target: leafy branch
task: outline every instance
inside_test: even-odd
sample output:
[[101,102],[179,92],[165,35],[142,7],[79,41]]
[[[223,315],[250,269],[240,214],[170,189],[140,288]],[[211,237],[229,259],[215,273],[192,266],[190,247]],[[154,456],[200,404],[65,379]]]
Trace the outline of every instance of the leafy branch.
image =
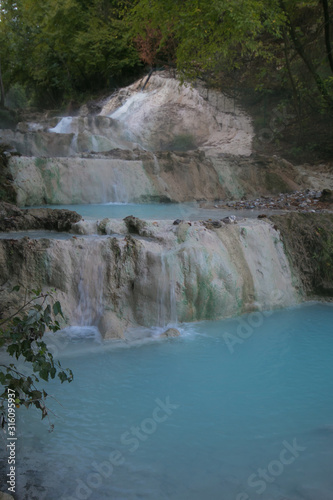
[[[69,369],[63,369],[60,362],[54,359],[52,354],[48,349],[43,337],[46,331],[56,332],[61,329],[59,322],[56,318],[63,315],[60,302],[55,300],[52,305],[48,302],[53,300],[52,292],[43,293],[39,290],[31,290],[32,298],[28,300],[14,313],[0,322],[0,345],[11,357],[29,364],[30,373],[26,375],[13,363],[0,363],[0,383],[4,389],[0,397],[0,411],[4,411],[5,403],[8,398],[8,390],[15,391],[15,402],[17,407],[24,406],[28,408],[34,405],[42,414],[42,419],[48,416],[49,410],[46,405],[47,392],[36,385],[42,380],[47,382],[57,376],[61,382],[72,382],[74,373]],[[12,291],[19,291],[20,286],[16,286]]]

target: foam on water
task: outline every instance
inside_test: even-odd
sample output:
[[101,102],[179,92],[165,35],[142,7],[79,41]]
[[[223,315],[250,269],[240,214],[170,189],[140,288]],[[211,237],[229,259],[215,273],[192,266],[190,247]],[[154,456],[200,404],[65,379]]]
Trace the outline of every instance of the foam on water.
[[[58,416],[54,433],[48,434],[48,424],[32,411],[18,410],[19,498],[57,500],[61,499],[186,500],[330,500],[333,489],[331,466],[333,462],[333,358],[332,305],[312,304],[261,316],[263,321],[251,315],[229,320],[182,325],[182,336],[176,339],[157,341],[152,334],[150,341],[130,343],[108,342],[99,345],[93,341],[70,341],[63,353],[58,347],[58,357],[63,358],[62,365],[73,368],[75,379],[71,385],[50,383],[48,390],[61,404],[49,403]],[[76,347],[71,354],[70,344]]]

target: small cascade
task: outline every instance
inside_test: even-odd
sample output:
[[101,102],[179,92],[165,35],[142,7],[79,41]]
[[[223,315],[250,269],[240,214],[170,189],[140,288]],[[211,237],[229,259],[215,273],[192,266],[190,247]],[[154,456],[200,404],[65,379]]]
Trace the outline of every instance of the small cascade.
[[160,166],[158,160],[158,159],[154,153],[153,155],[154,169],[154,173],[155,175],[159,175],[160,173],[160,169],[161,171]]
[[159,278],[158,299],[158,326],[164,328],[173,325],[177,325],[177,311],[176,288],[175,256],[170,252],[163,252],[160,257],[161,259],[161,274]]
[[78,135],[79,134],[75,133],[71,142],[69,150],[69,155],[75,155],[78,151]]
[[103,314],[103,287],[105,262],[104,264],[101,255],[100,246],[95,242],[91,242],[81,249],[81,255],[79,260],[77,288],[78,299],[77,312],[76,310],[77,325],[86,327],[97,326]]
[[114,170],[114,181],[112,185],[111,199],[107,200],[113,203],[128,203],[129,201],[128,187],[126,183],[126,179],[124,178],[124,174],[121,167],[119,169],[118,165]]
[[49,129],[49,132],[61,134],[69,134],[74,132],[72,127],[73,121],[73,117],[69,116],[65,117],[63,117],[55,127]]
[[91,138],[91,150],[94,152],[99,152],[99,143],[95,135],[92,135]]

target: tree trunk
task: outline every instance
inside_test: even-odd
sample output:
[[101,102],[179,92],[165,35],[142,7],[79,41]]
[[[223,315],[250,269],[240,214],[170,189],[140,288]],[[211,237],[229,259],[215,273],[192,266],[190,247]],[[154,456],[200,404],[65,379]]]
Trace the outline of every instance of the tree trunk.
[[328,1],[326,0],[322,0],[324,15],[325,25],[325,40],[326,50],[327,56],[332,73],[333,71],[333,58],[331,42],[330,37],[330,18],[329,14]]
[[0,60],[0,108],[4,108],[5,106],[5,97],[3,81],[2,77],[1,66],[1,57]]
[[284,52],[287,70],[292,90],[293,96],[294,108],[296,112],[298,118],[298,122],[301,127],[301,122],[300,101],[300,97],[294,79],[291,68],[288,53],[288,40],[287,35],[285,27],[283,31],[284,45]]
[[329,94],[327,90],[326,86],[324,82],[316,70],[313,64],[311,59],[307,55],[296,33],[295,27],[293,25],[283,0],[279,0],[280,7],[285,14],[287,19],[288,29],[290,37],[297,52],[305,64],[316,83],[318,89],[321,95],[326,103],[329,107],[333,108],[333,99]]

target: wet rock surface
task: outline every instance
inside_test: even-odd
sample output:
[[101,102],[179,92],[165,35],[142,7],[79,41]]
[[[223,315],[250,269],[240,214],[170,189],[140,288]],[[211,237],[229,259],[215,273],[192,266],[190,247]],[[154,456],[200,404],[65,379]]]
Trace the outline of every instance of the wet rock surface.
[[165,338],[174,338],[180,336],[180,333],[178,329],[174,328],[168,328],[165,332],[160,335],[160,337]]
[[36,208],[32,209],[21,209],[14,205],[4,202],[0,202],[0,231],[12,231],[25,230],[40,229],[60,231],[69,231],[73,224],[81,220],[82,218],[79,214],[73,211],[62,209]]
[[147,237],[151,236],[151,232],[147,229],[147,225],[146,221],[140,219],[132,215],[125,217],[124,221],[126,225],[127,229],[130,234],[136,234],[142,236]]
[[[55,288],[55,299],[61,302],[67,324],[76,325],[83,314],[88,324],[96,326],[105,338],[121,337],[127,328],[139,326],[149,327],[166,325],[171,317],[182,322],[212,319],[244,313],[257,308],[281,307],[295,303],[297,297],[291,281],[291,275],[278,233],[274,230],[271,224],[251,219],[208,229],[202,221],[184,222],[175,227],[171,221],[145,221],[152,236],[147,238],[134,233],[129,234],[125,222],[121,221],[123,232],[114,236],[105,237],[57,239],[36,239],[25,237],[18,240],[12,239],[0,239],[0,275],[2,279],[2,292],[0,296],[0,310],[13,311],[22,298],[25,288]],[[276,289],[283,290],[282,300],[277,303],[271,292]],[[13,287],[18,283],[22,284],[22,291],[12,293]],[[21,210],[14,207],[12,211],[20,216]],[[264,259],[269,254],[270,260]]]

